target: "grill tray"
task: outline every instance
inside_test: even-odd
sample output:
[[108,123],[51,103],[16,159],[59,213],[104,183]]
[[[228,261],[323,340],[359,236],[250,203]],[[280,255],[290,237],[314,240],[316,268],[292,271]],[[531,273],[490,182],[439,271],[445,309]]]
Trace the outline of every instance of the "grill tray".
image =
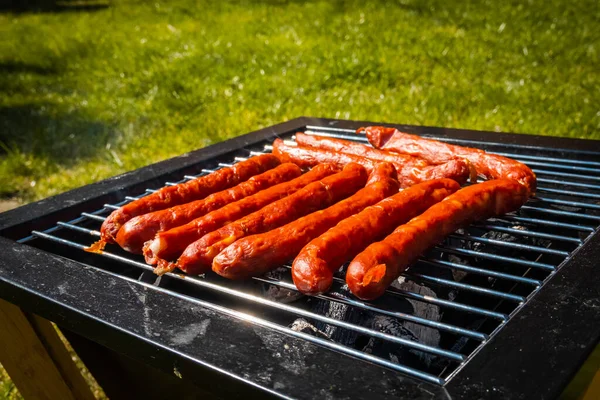
[[[141,340],[152,341],[155,349],[157,338],[166,336],[168,352],[202,342],[202,336],[186,332],[206,332],[213,320],[204,316],[165,333],[157,326],[161,319],[145,301],[149,293],[185,303],[185,308],[196,308],[239,325],[241,319],[260,339],[261,359],[269,352],[286,374],[268,373],[261,367],[236,375],[241,382],[297,396],[297,391],[280,390],[302,382],[301,376],[321,363],[323,348],[391,370],[387,373],[368,364],[345,361],[368,370],[380,380],[385,375],[390,382],[412,383],[414,379],[449,390],[455,382],[468,377],[468,368],[485,357],[504,332],[518,323],[518,318],[567,264],[574,264],[572,255],[583,250],[599,251],[592,243],[600,222],[600,152],[590,151],[590,142],[427,128],[399,127],[405,130],[453,143],[481,148],[526,162],[538,175],[538,193],[516,213],[479,223],[458,232],[423,257],[419,263],[407,271],[399,283],[377,302],[363,302],[349,295],[340,276],[332,292],[318,298],[298,297],[287,269],[244,283],[231,282],[210,274],[205,277],[191,277],[174,273],[161,278],[154,276],[142,259],[110,245],[102,256],[86,253],[81,250],[96,240],[101,222],[115,208],[161,187],[185,181],[270,149],[269,144],[275,136],[290,140],[297,131],[366,142],[366,138],[352,133],[361,123],[303,118],[236,139],[84,188],[2,215],[0,234],[34,247],[24,247],[11,243],[12,248],[41,255],[39,249],[86,265],[85,272],[99,278],[124,282],[142,304],[142,313],[129,323]],[[11,279],[11,270],[0,270],[0,280],[14,291],[19,284]],[[207,335],[222,335],[221,346],[237,346],[238,340],[227,340],[227,330],[210,331]],[[57,286],[58,295],[71,293],[68,279]],[[353,392],[343,379],[334,393]],[[44,212],[44,202],[57,202],[54,213],[51,207]],[[19,289],[41,295],[40,291],[24,286]],[[598,327],[591,327],[591,337],[598,338]],[[535,331],[529,329],[530,340],[537,340]],[[93,290],[90,296],[105,294],[103,290]],[[85,313],[85,308],[75,306],[75,313]],[[579,352],[583,358],[588,349],[585,345]],[[88,316],[106,323],[108,318]],[[88,196],[76,197],[87,188]],[[242,352],[237,356],[241,364],[245,357]],[[74,295],[85,304],[80,292]],[[33,265],[43,269],[43,262]],[[385,391],[399,389],[393,385]]]

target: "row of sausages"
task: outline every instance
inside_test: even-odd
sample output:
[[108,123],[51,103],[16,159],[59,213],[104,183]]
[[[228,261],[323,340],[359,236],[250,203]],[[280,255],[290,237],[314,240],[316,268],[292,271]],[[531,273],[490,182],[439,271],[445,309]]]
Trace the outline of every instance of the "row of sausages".
[[[142,253],[158,275],[178,268],[188,274],[201,274],[211,270],[229,279],[243,279],[263,274],[292,259],[292,277],[298,289],[305,294],[324,293],[330,288],[335,273],[347,262],[346,282],[353,293],[361,299],[376,299],[423,252],[457,229],[472,222],[518,209],[535,190],[535,176],[528,167],[516,161],[474,149],[451,145],[403,133],[391,128],[370,127],[365,129],[372,147],[350,141],[314,136],[298,133],[295,144],[288,144],[278,139],[273,143],[273,154],[260,155],[183,184],[167,187],[115,210],[102,224],[100,241],[90,247],[89,251],[101,252],[106,243],[116,243],[131,253]],[[491,180],[459,189],[469,178],[475,183],[478,173]]]

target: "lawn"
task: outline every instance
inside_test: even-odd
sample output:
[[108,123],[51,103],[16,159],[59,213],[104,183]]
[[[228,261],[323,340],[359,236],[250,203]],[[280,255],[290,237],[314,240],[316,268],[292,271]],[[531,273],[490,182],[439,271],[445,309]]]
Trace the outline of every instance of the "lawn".
[[0,198],[26,202],[45,197],[281,121],[306,115],[600,139],[600,10],[595,1],[466,2],[405,0],[391,4],[385,1],[330,2],[269,1],[243,2],[149,1],[111,1],[108,7],[39,13],[3,11],[0,18]]
[[[446,0],[360,1],[221,1],[111,1],[107,7],[68,7],[40,12],[9,8],[0,11],[0,202],[13,205],[36,200],[220,141],[253,130],[302,115],[600,139],[600,8],[595,1],[450,1]],[[0,397],[9,383],[0,376]]]

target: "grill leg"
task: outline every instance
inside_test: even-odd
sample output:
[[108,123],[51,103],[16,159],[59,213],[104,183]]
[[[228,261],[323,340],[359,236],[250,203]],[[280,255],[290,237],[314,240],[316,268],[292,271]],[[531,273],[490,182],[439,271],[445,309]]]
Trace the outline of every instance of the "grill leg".
[[181,379],[138,361],[134,359],[118,353],[69,330],[61,329],[61,331],[104,391],[108,398],[112,400],[127,400],[134,399],[157,400],[167,399],[190,400],[194,399],[215,400],[222,398],[217,394],[209,392],[185,380]]
[[0,361],[19,390],[22,396],[27,399],[71,399],[94,400],[94,396],[50,322],[40,317],[26,313],[16,306],[0,299]]

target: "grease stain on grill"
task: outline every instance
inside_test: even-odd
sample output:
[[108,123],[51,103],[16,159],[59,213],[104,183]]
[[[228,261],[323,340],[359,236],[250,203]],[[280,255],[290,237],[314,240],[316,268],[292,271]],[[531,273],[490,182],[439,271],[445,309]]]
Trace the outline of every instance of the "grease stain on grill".
[[197,337],[202,337],[206,334],[211,321],[210,319],[206,319],[198,323],[193,323],[180,328],[175,332],[173,332],[171,337],[169,338],[169,342],[174,345],[188,345],[192,343]]
[[301,375],[309,368],[314,367],[314,365],[309,364],[306,359],[314,353],[314,349],[308,342],[298,342],[302,345],[291,345],[287,337],[278,334],[267,330],[257,335],[263,343],[266,349],[270,352],[271,356],[277,359],[280,366],[285,370],[295,375]]

